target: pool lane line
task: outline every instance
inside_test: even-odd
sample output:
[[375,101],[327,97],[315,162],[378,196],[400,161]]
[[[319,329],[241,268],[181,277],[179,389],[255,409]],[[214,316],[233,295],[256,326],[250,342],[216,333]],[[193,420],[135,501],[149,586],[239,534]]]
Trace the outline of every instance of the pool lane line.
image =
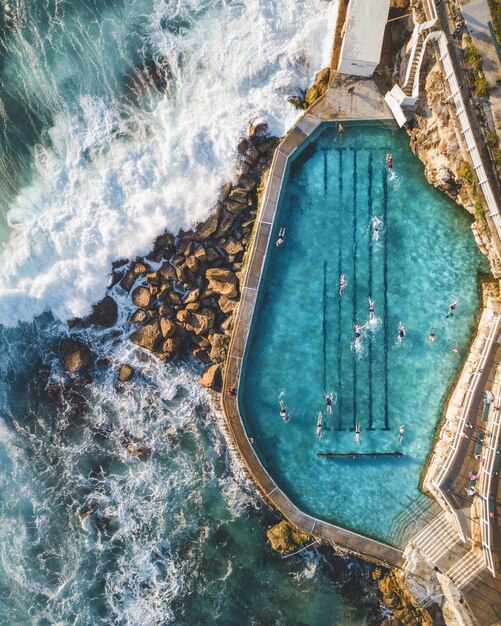
[[327,261],[324,261],[323,268],[323,300],[322,304],[323,308],[323,322],[322,326],[323,334],[323,386],[324,394],[325,396],[327,383],[326,379],[327,375]]
[[[338,423],[337,430],[340,431],[344,430],[342,420],[343,409],[341,388],[342,382],[342,351],[341,347],[342,339],[342,297],[339,291],[339,284],[336,283],[337,287],[338,301],[338,326],[337,349],[337,373]],[[337,277],[338,281],[342,272],[342,231],[341,231],[343,215],[342,206],[343,184],[343,148],[338,148],[339,158],[339,165],[338,188],[339,195],[338,200],[338,216],[337,233],[339,245],[338,246],[338,268]]]
[[324,185],[324,198],[326,198],[327,194],[328,180],[328,176],[327,155],[327,150],[324,150],[323,171],[324,181],[323,179]]
[[[353,277],[352,282],[353,286],[352,313],[352,329],[356,323],[357,305],[357,225],[357,161],[357,150],[353,148],[353,220],[352,224],[353,236]],[[356,429],[357,417],[357,358],[356,349],[354,343],[353,354],[353,371],[352,373],[353,387],[352,410],[353,414],[353,423],[349,430],[353,431]]]
[[384,300],[383,321],[384,331],[384,425],[383,430],[390,430],[389,424],[388,401],[388,344],[389,340],[388,321],[388,245],[389,224],[387,219],[388,207],[388,181],[386,167],[382,171],[383,193],[383,222],[384,226],[383,249],[383,278]]
[[[372,219],[373,199],[373,154],[371,150],[369,154],[368,167],[368,222],[369,226],[368,235],[368,264],[369,268],[368,279],[368,285],[369,297],[372,298],[373,278],[373,241],[371,223]],[[368,401],[369,407],[368,426],[365,430],[376,430],[373,426],[373,382],[372,378],[373,372],[373,336],[371,332],[369,335],[368,354]]]

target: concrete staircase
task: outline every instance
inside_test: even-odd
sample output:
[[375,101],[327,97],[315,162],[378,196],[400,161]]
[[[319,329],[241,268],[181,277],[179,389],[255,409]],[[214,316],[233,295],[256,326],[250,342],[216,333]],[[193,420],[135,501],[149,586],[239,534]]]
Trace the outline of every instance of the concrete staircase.
[[420,60],[421,54],[423,47],[423,38],[420,34],[419,37],[416,47],[415,46],[413,57],[408,61],[411,65],[409,74],[405,83],[402,88],[406,96],[412,97],[413,93],[414,80],[420,64]]
[[485,560],[481,551],[471,550],[463,556],[464,557],[455,563],[446,573],[446,574],[459,589],[463,589],[474,580],[476,576],[485,570]]
[[436,517],[423,529],[413,538],[412,542],[424,557],[431,562],[439,566],[444,560],[448,559],[450,553],[454,548],[454,552],[462,550],[462,546],[457,533],[452,527],[444,511]]

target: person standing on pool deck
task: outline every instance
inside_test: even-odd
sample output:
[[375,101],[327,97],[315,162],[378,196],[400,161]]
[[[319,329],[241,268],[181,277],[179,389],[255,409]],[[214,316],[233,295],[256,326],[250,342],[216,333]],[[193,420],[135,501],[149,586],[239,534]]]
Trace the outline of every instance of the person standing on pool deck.
[[404,425],[400,425],[399,429],[398,440],[399,443],[402,443],[404,435],[404,431],[405,429]]
[[345,275],[343,274],[340,275],[339,286],[339,294],[342,295],[346,286],[348,283],[348,281]]
[[450,304],[449,307],[448,314],[447,312],[446,318],[453,316],[453,312],[456,308],[458,303],[458,301],[456,300]]
[[326,412],[328,413],[332,413],[332,405],[333,395],[331,394],[327,394],[325,395],[326,403]]

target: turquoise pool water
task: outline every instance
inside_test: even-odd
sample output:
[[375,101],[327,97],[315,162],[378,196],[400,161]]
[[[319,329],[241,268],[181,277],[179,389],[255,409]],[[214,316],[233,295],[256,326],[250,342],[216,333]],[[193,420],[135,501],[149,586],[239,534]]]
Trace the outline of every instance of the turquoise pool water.
[[[397,543],[393,521],[419,496],[418,481],[439,419],[442,403],[466,353],[479,303],[477,272],[489,269],[473,240],[468,215],[427,183],[420,163],[410,150],[405,132],[383,123],[347,123],[341,141],[334,126],[325,126],[316,139],[304,148],[289,167],[275,220],[273,242],[281,227],[287,228],[284,244],[270,247],[244,363],[239,392],[241,413],[258,455],[276,482],[301,509],[318,517],[391,543]],[[404,457],[325,458],[316,454],[402,452]],[[389,173],[385,160],[388,153],[393,154],[394,177]],[[370,222],[376,217],[381,221],[377,242]],[[339,276],[344,273],[348,282],[343,294],[339,294]],[[368,297],[375,301],[375,319],[369,320]],[[333,395],[332,414],[326,411],[325,393]],[[316,436],[318,412],[322,412],[322,438]],[[280,416],[281,398],[291,419],[284,421]],[[446,317],[450,303],[459,301],[453,315]],[[405,324],[406,336],[399,342],[399,323]],[[354,324],[362,326],[359,340],[354,335]],[[355,443],[356,425],[360,425],[360,444]],[[403,441],[399,442],[399,426],[404,425]]]

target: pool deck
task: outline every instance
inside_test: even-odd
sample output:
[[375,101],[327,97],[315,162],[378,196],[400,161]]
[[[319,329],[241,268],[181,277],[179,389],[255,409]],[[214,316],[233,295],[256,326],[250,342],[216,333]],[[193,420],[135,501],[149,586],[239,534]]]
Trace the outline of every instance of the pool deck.
[[[337,120],[394,120],[392,115],[375,84],[370,80],[349,81],[336,80],[325,95],[304,114],[282,140],[276,149],[256,224],[255,236],[250,254],[225,368],[223,384],[222,404],[230,432],[251,476],[265,498],[289,521],[300,530],[309,535],[350,551],[365,558],[398,567],[402,566],[402,551],[396,548],[310,516],[298,509],[278,487],[262,465],[247,436],[239,411],[237,397],[227,394],[230,387],[238,388],[239,384],[242,360],[252,320],[266,254],[270,241],[270,236],[288,159],[296,150],[323,122]],[[348,86],[355,85],[353,93],[348,92]]]

